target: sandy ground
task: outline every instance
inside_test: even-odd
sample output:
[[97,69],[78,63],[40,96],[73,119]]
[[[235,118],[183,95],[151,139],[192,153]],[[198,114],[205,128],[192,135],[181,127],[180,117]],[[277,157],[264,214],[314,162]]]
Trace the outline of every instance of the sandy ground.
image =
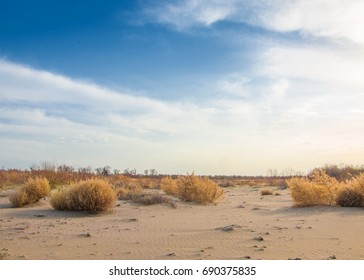
[[177,202],[176,210],[168,205],[160,205],[144,206],[122,201],[110,212],[94,215],[84,213],[56,211],[44,200],[32,206],[21,208],[11,208],[5,192],[0,195],[0,259],[107,259],[238,259],[274,259],[283,260],[299,258],[304,259],[364,259],[364,210],[359,208],[321,207],[293,208],[289,190],[275,190],[281,195],[260,196],[260,188],[248,187],[225,188],[225,197],[215,205],[202,206],[191,203]]

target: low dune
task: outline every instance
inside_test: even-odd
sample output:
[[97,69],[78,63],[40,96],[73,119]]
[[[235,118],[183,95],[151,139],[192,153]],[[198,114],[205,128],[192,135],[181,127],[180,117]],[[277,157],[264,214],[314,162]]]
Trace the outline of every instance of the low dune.
[[100,260],[125,259],[153,260],[158,259],[258,259],[268,260],[307,259],[364,259],[364,240],[361,235],[364,230],[364,210],[360,208],[322,207],[308,207],[302,208],[292,207],[293,203],[288,189],[282,190],[272,187],[273,195],[262,195],[259,187],[232,187],[225,189],[225,195],[215,204],[205,205],[176,201],[174,207],[168,204],[144,206],[130,202],[118,201],[116,207],[109,212],[93,215],[82,212],[57,211],[51,208],[47,200],[43,200],[33,205],[20,208],[12,208],[7,196],[8,192],[3,191],[0,197],[0,259],[37,259],[41,260],[56,259],[96,259]]

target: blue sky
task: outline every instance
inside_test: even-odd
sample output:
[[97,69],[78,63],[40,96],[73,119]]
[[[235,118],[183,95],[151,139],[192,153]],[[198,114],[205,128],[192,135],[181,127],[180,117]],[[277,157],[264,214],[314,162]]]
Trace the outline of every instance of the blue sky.
[[363,164],[364,148],[364,82],[362,75],[364,68],[364,32],[362,32],[364,5],[363,1],[265,0],[258,1],[236,0],[179,0],[173,1],[9,1],[0,3],[0,127],[1,165],[7,168],[28,168],[31,164],[46,161],[62,164],[98,167],[108,165],[118,169],[135,168],[140,172],[153,167],[161,173],[178,173],[264,175],[270,169],[307,171],[311,168],[328,163]]

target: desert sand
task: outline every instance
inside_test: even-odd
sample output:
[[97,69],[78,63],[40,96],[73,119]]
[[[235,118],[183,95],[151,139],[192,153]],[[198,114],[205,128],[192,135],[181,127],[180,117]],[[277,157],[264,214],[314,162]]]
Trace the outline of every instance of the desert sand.
[[126,260],[185,259],[189,260],[200,259],[261,259],[266,260],[309,259],[313,260],[324,259],[364,259],[364,210],[360,208],[322,207],[310,207],[300,208],[294,207],[288,189],[282,190],[272,187],[276,195],[261,196],[259,187],[226,187],[224,197],[214,205],[201,205],[176,200],[176,209],[167,204],[144,206],[124,201],[118,201],[116,207],[111,211],[95,215],[79,212],[55,211],[45,199],[33,205],[21,208],[12,208],[7,197],[7,191],[2,191],[0,198],[0,255],[2,259],[29,259],[44,260],[69,259]]

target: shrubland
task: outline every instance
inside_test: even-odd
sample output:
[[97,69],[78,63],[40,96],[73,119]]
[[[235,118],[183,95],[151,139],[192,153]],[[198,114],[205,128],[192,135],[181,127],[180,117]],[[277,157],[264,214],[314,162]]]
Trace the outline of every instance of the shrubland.
[[333,177],[328,175],[324,169],[315,169],[308,177],[294,178],[287,180],[287,183],[294,201],[297,206],[310,206],[321,205],[334,206],[336,205],[344,207],[359,207],[364,205],[364,173],[360,173],[357,175],[349,177],[343,175]]
[[37,177],[33,178],[28,178],[24,185],[19,189],[12,193],[9,197],[10,201],[14,207],[21,207],[25,205],[30,204],[37,202],[41,199],[48,195],[50,191],[50,186],[48,181],[46,178]]
[[87,179],[59,189],[52,192],[51,196],[49,201],[52,207],[58,210],[80,211],[84,211],[92,213],[95,213],[108,210],[114,207],[116,199],[116,195],[114,190],[111,184],[105,180],[101,179]]
[[[119,199],[130,200],[138,203],[147,204],[154,202],[163,201],[166,197],[158,197],[159,193],[147,194],[145,190],[161,189],[167,194],[177,197],[183,201],[190,201],[202,204],[208,204],[216,201],[224,194],[224,188],[234,187],[255,186],[263,187],[260,194],[265,195],[273,194],[269,187],[276,186],[282,189],[289,187],[292,198],[297,206],[327,205],[332,206],[336,205],[345,206],[363,206],[364,186],[364,166],[336,165],[326,165],[322,167],[313,169],[306,177],[294,172],[287,172],[278,176],[278,172],[271,170],[267,176],[195,176],[194,174],[183,176],[172,175],[168,176],[159,174],[155,170],[138,174],[135,169],[131,170],[127,169],[122,175],[118,170],[111,171],[111,167],[97,168],[93,171],[90,167],[80,168],[74,168],[68,165],[56,165],[45,162],[38,165],[33,165],[30,170],[4,169],[0,170],[0,189],[16,189],[9,197],[13,206],[18,207],[33,203],[48,195],[50,189],[58,190],[52,193],[51,201],[58,209],[81,208],[75,204],[82,202],[66,202],[72,188],[76,193],[74,186],[82,184],[86,181],[93,182],[101,180],[111,188]],[[98,211],[97,207],[89,206],[84,209],[90,208],[89,212]],[[84,187],[80,193],[86,193],[91,190]],[[91,205],[92,201],[85,203]]]
[[178,176],[175,180],[169,177],[162,179],[161,184],[161,189],[165,191],[168,194],[174,195],[184,201],[188,201],[195,202],[201,204],[207,204],[215,202],[219,198],[223,195],[224,191],[213,181],[206,177],[196,176],[193,174],[185,176]]

